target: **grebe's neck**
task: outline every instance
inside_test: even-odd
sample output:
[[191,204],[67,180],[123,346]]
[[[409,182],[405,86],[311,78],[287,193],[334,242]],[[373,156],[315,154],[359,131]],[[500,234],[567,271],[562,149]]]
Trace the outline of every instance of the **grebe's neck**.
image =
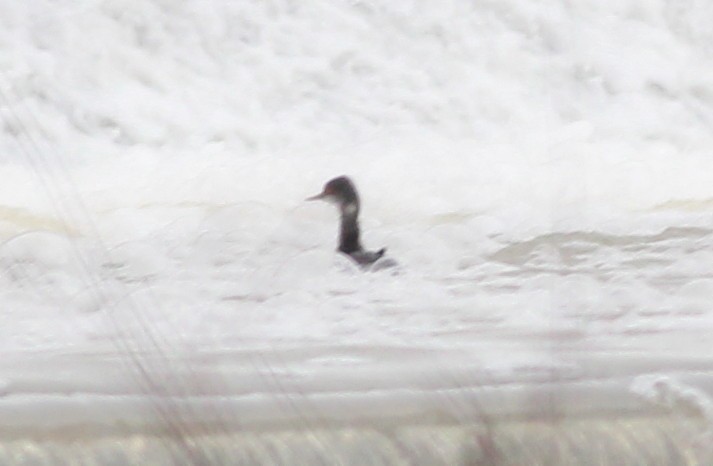
[[339,246],[338,250],[347,254],[363,250],[360,240],[360,231],[358,223],[359,206],[358,201],[344,202],[340,207],[341,220],[340,225],[340,233]]

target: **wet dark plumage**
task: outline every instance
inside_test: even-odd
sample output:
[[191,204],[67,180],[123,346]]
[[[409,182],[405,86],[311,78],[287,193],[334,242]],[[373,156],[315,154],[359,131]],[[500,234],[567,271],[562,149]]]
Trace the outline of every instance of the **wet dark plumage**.
[[386,249],[382,248],[377,251],[368,251],[363,248],[360,239],[360,230],[358,222],[358,218],[360,211],[360,200],[354,183],[347,176],[341,176],[328,181],[321,193],[307,200],[323,200],[336,204],[340,211],[340,225],[338,251],[347,255],[360,265],[369,266],[381,258],[385,253]]

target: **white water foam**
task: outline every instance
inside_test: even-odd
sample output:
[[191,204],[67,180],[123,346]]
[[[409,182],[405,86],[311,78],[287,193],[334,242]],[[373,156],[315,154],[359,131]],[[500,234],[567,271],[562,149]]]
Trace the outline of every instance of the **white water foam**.
[[[395,2],[61,1],[40,0],[0,4],[0,109],[3,121],[0,143],[0,297],[0,348],[10,353],[124,351],[126,345],[169,354],[319,347],[422,348],[457,351],[472,364],[500,370],[571,365],[564,351],[600,346],[666,353],[661,343],[679,332],[689,344],[674,351],[696,355],[713,320],[713,232],[710,228],[713,201],[713,68],[709,27],[713,12],[707,3],[654,0],[562,2],[496,1]],[[332,176],[350,174],[362,192],[364,241],[371,248],[384,247],[402,265],[400,274],[360,274],[335,252],[336,214],[329,206],[302,202]]]

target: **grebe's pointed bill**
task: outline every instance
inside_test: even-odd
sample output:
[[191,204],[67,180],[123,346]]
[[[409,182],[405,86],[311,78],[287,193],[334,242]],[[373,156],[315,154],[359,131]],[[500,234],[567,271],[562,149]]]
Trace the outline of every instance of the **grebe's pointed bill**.
[[332,187],[328,183],[320,194],[306,198],[306,201],[322,200],[329,201],[333,199],[335,193]]

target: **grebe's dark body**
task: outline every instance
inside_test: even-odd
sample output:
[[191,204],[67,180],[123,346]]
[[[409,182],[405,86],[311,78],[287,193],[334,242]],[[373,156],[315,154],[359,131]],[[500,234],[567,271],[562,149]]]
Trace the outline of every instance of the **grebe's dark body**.
[[308,198],[308,200],[324,200],[335,204],[340,210],[340,229],[338,250],[352,258],[357,263],[362,266],[370,266],[384,256],[386,249],[382,248],[377,251],[366,251],[360,241],[360,231],[358,220],[360,209],[360,199],[353,183],[347,176],[340,176],[327,182],[322,192],[315,196]]

